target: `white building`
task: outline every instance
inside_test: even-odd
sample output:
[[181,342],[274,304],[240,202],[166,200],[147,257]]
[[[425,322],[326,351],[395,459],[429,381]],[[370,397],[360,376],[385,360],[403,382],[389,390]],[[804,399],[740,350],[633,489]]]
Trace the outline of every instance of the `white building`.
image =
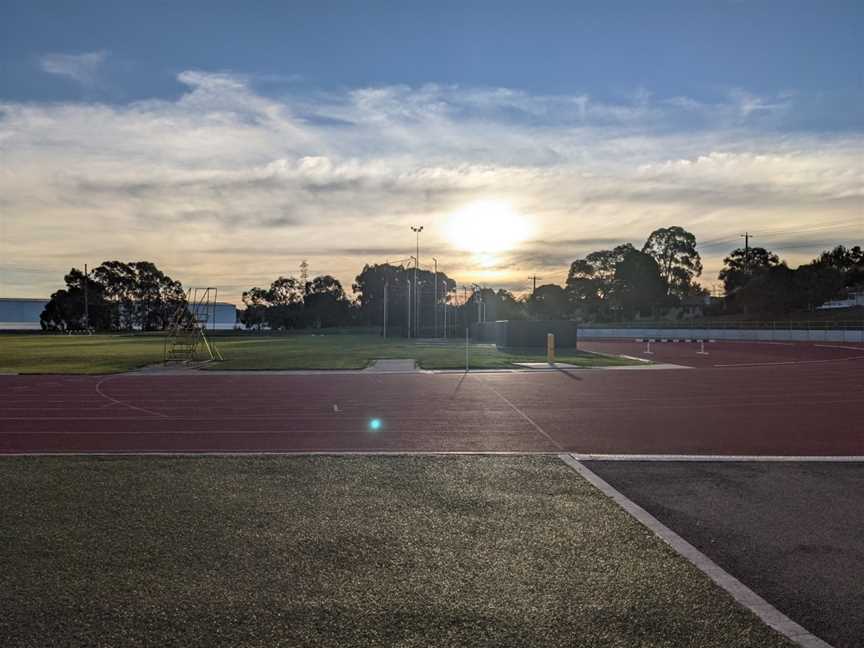
[[[41,330],[40,316],[49,300],[45,298],[0,298],[0,330]],[[237,317],[235,304],[218,301],[215,305],[215,323],[208,323],[208,329],[225,330],[235,329]]]
[[864,291],[859,292],[850,292],[846,299],[829,301],[817,307],[817,310],[821,310],[840,309],[851,308],[859,306],[864,306]]
[[0,298],[0,330],[41,330],[40,315],[49,301],[44,298]]

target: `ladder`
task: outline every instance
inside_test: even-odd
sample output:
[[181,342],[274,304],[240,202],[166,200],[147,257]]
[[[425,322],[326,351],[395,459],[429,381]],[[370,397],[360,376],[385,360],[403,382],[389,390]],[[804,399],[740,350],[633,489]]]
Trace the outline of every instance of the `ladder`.
[[163,362],[176,361],[187,363],[202,359],[206,361],[223,360],[221,353],[207,337],[206,333],[208,322],[215,322],[215,314],[216,300],[218,293],[216,288],[209,287],[205,288],[189,288],[184,302],[179,305],[174,315],[165,340],[163,352]]

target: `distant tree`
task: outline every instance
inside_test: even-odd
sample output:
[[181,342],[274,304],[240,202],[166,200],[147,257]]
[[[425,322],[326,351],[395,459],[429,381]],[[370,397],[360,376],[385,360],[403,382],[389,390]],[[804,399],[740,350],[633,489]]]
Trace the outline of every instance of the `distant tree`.
[[822,253],[812,264],[837,269],[843,276],[844,286],[848,288],[864,287],[864,250],[858,245],[849,248],[841,245]]
[[547,284],[538,287],[526,300],[526,304],[529,315],[535,319],[566,319],[570,317],[572,308],[568,292],[561,286],[554,284]]
[[[87,284],[87,297],[90,327],[102,330],[111,330],[139,328],[143,330],[161,330],[168,326],[175,312],[186,301],[182,285],[161,272],[153,263],[144,261],[128,263],[108,260],[93,270]],[[84,273],[74,267],[64,279],[68,287],[53,294],[44,313],[43,327],[50,330],[71,330],[84,327]]]
[[526,319],[525,304],[519,301],[510,291],[503,289],[495,290],[491,288],[482,288],[471,293],[463,308],[468,322],[477,322],[482,309],[478,309],[478,302],[483,302],[482,310],[486,321],[522,319]]
[[694,235],[678,225],[666,228],[660,228],[651,233],[643,247],[642,252],[651,255],[657,263],[662,277],[667,286],[667,293],[680,297],[687,296],[695,277],[700,276],[703,268],[700,256],[696,248],[696,239]]
[[330,275],[318,276],[306,283],[306,287],[304,299],[304,312],[306,324],[319,328],[345,325],[349,322],[350,304],[340,282]]
[[85,317],[84,273],[73,267],[64,278],[67,287],[53,293],[40,316],[40,324],[43,330],[52,331],[78,331],[87,328],[94,330],[112,330],[112,305],[105,300],[104,287],[91,277],[87,281],[87,301],[90,324]]
[[735,293],[736,302],[749,314],[773,316],[785,316],[794,311],[812,310],[833,297],[842,289],[843,275],[839,270],[816,263],[802,266],[794,270],[782,263],[778,265],[768,267],[753,275],[751,279]]
[[812,311],[818,306],[829,300],[839,296],[844,287],[844,273],[836,267],[816,262],[800,266],[794,273],[795,287],[796,307],[803,310]]
[[520,320],[526,318],[525,306],[510,291],[503,289],[499,289],[495,294],[495,301],[496,319],[507,320]]
[[626,255],[636,249],[629,243],[624,243],[610,250],[595,251],[587,255],[585,259],[578,259],[571,264],[566,283],[566,289],[575,312],[579,316],[588,318],[595,317],[609,317],[612,305],[609,299],[614,290],[616,269]]
[[724,266],[717,277],[724,283],[724,288],[727,294],[731,293],[745,285],[755,274],[763,270],[780,264],[780,259],[776,254],[762,247],[753,247],[748,250],[740,248],[733,250],[730,255],[724,258]]
[[[416,299],[413,268],[388,264],[366,264],[351,286],[356,297],[359,317],[369,325],[380,326],[383,321],[384,286],[387,285],[388,325],[391,331],[400,327],[407,333],[408,296],[410,291],[412,302]],[[430,331],[435,319],[435,311],[432,306],[438,307],[439,326],[443,325],[443,313],[440,309],[441,305],[447,303],[457,284],[442,271],[437,274],[437,291],[435,285],[436,274],[427,270],[419,270],[418,275],[421,307],[420,311],[424,326]]]
[[832,267],[844,273],[858,266],[864,265],[864,251],[858,244],[849,249],[842,245],[839,245],[829,251],[825,251],[813,262],[828,267]]
[[611,299],[616,309],[624,318],[631,318],[637,315],[651,315],[655,307],[661,304],[666,296],[666,284],[660,274],[659,266],[652,256],[631,248],[616,265]]

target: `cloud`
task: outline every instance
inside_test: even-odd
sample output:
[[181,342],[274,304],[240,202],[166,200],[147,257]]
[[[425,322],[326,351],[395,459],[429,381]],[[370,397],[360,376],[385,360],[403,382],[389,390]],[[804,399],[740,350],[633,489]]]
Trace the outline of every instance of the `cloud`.
[[[804,260],[830,239],[846,243],[862,238],[864,128],[815,133],[793,127],[802,121],[797,97],[761,97],[735,90],[714,104],[683,97],[662,98],[643,90],[621,105],[603,102],[586,95],[537,95],[516,89],[443,85],[367,87],[332,93],[293,87],[274,97],[256,91],[256,76],[188,70],[177,77],[186,89],[176,100],[152,100],[121,104],[75,102],[62,104],[0,103],[0,191],[4,211],[2,253],[28,267],[51,263],[57,278],[52,284],[35,277],[31,288],[15,287],[17,294],[49,294],[74,257],[96,264],[108,258],[149,258],[186,283],[230,286],[263,285],[309,257],[315,272],[334,274],[348,286],[363,264],[408,256],[414,248],[408,225],[424,223],[423,254],[461,282],[481,280],[490,285],[527,285],[527,276],[537,271],[546,281],[563,281],[570,262],[580,255],[627,240],[639,245],[655,227],[681,224],[704,241],[727,241],[704,247],[706,267],[716,267],[743,231],[803,230],[788,258]],[[482,260],[455,250],[443,227],[450,213],[479,198],[508,201],[532,223],[537,237],[511,252]],[[84,82],[88,73],[65,60],[53,62],[53,72]],[[99,63],[89,64],[95,80]]]
[[85,86],[93,86],[97,84],[101,70],[110,53],[105,50],[76,54],[47,53],[40,58],[40,66],[44,72],[68,78]]

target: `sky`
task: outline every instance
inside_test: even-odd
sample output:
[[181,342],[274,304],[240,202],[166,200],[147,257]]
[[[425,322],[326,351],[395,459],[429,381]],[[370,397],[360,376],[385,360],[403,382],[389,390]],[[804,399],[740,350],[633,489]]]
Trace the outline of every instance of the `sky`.
[[696,234],[705,269],[700,282],[715,287],[722,260],[750,231],[753,245],[768,246],[794,267],[833,245],[864,242],[864,3],[827,1],[489,2],[52,2],[0,0],[0,297],[44,297],[60,287],[68,269],[111,259],[152,261],[186,286],[219,286],[221,296],[238,303],[242,291],[294,273],[305,258],[312,274],[333,274],[348,288],[364,264],[399,261],[416,253],[413,226],[422,226],[420,265],[437,267],[458,281],[524,292],[535,274],[541,283],[563,283],[572,260],[626,241],[640,247],[653,229],[677,224]]

